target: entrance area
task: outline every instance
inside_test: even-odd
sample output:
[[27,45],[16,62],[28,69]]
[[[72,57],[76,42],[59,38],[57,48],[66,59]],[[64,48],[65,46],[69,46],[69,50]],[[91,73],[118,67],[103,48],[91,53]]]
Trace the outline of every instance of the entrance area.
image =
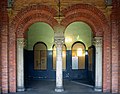
[[[95,85],[95,47],[94,47],[92,42],[93,38],[92,30],[91,29],[86,23],[82,22],[74,22],[67,27],[64,33],[65,38],[65,42],[62,47],[62,66],[64,83],[63,84],[67,83],[76,84],[74,83],[78,84],[75,86],[79,86],[80,83],[94,87]],[[37,22],[39,23],[35,23],[29,27],[29,31],[26,32],[26,44],[24,48],[24,67],[25,83],[25,87],[28,91],[28,89],[34,87],[33,85],[37,84],[37,82],[41,84],[40,82],[44,81],[45,83],[48,82],[48,83],[56,80],[56,46],[54,42],[54,32],[52,28],[47,24],[42,22]],[[38,87],[40,86],[36,87],[34,88],[40,88]],[[75,89],[76,87],[74,86],[73,88]],[[67,89],[70,90],[72,89]]]
[[4,0],[0,2],[1,7],[0,12],[1,16],[0,17],[0,41],[0,58],[0,93],[13,93],[21,91],[29,90],[29,86],[31,82],[33,86],[30,87],[35,88],[33,87],[38,84],[33,81],[43,84],[41,81],[51,81],[55,82],[54,91],[61,91],[65,92],[66,88],[65,83],[71,81],[88,85],[92,85],[95,91],[118,93],[120,92],[120,84],[119,77],[120,79],[119,62],[119,34],[119,15],[119,11],[115,11],[119,9],[119,0],[115,0],[115,2],[110,2],[113,0],[105,0],[109,2],[104,2],[104,0],[99,0],[99,2],[96,0],[82,1],[84,0],[76,0],[75,2],[72,0],[57,0],[49,0],[45,2],[42,0],[31,0],[24,2],[17,0]]

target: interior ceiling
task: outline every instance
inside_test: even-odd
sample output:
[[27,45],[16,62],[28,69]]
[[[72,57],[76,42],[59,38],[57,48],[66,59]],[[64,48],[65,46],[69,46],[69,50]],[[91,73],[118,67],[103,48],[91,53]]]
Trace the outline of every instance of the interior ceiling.
[[[58,11],[58,5],[57,7],[58,0],[14,0],[13,6],[14,10],[20,10],[22,7],[34,4],[38,3],[41,4],[45,5],[50,6],[53,8],[57,9]],[[105,3],[112,0],[60,0],[61,4],[61,9],[63,9],[69,6],[80,3],[93,5],[101,9],[104,9],[106,7],[107,3]]]

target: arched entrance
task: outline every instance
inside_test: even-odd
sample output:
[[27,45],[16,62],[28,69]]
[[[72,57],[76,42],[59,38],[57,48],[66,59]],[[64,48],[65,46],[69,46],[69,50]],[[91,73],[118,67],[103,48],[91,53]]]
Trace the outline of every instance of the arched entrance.
[[[91,78],[91,75],[89,71],[89,59],[90,59],[92,58],[88,58],[88,53],[89,47],[93,45],[93,32],[90,26],[84,22],[80,21],[75,21],[77,22],[74,22],[68,25],[64,33],[65,37],[65,42],[67,49],[67,62],[71,64],[69,64],[70,68],[69,66],[70,71],[69,73],[70,79],[74,80],[75,81],[87,84],[94,85],[95,79],[93,80],[89,79]],[[92,62],[92,64],[94,64],[95,58],[94,59]],[[95,74],[95,71],[92,71],[92,74]],[[95,69],[95,66],[94,67]]]
[[[9,69],[9,89],[10,87],[9,91],[12,92],[16,92],[17,88],[20,87],[21,90],[23,90],[24,86],[23,82],[24,77],[21,75],[23,77],[19,77],[21,78],[21,81],[18,83],[21,83],[21,86],[17,86],[18,85],[17,82],[18,79],[16,73],[17,75],[16,68],[17,70],[16,65],[19,64],[15,62],[17,62],[16,59],[18,55],[16,53],[16,47],[17,49],[16,42],[17,38],[23,38],[23,40],[25,36],[24,35],[25,31],[27,31],[28,27],[32,24],[36,22],[44,22],[48,23],[51,27],[53,27],[58,24],[56,20],[55,21],[54,16],[56,12],[55,10],[48,7],[48,6],[41,5],[38,5],[34,6],[30,6],[25,8],[24,11],[19,12],[18,15],[17,14],[12,22],[11,22],[9,30],[10,30],[9,35],[9,66],[12,66]],[[30,10],[27,12],[26,14],[26,10]],[[37,12],[39,11],[43,11],[41,12]],[[23,48],[24,47],[20,48],[23,49]],[[36,11],[37,9],[38,11]]]
[[[95,80],[96,81],[95,84],[95,88],[98,88],[94,90],[106,92],[107,90],[110,91],[110,85],[111,85],[110,81],[111,77],[110,76],[110,72],[111,68],[106,68],[109,67],[111,65],[111,61],[110,56],[111,58],[110,39],[110,31],[109,27],[108,22],[105,16],[101,11],[94,7],[90,5],[84,4],[77,4],[72,6],[71,6],[66,9],[65,8],[62,12],[65,16],[66,17],[62,20],[61,24],[66,27],[73,22],[77,21],[81,21],[87,23],[91,28],[93,32],[95,39],[95,44],[97,48],[98,46],[99,53],[101,50],[101,54],[100,52],[98,56],[96,53],[97,56],[96,63],[98,63],[98,57],[101,63],[99,63],[101,67],[95,69],[99,69],[97,70],[95,70],[96,75]],[[99,74],[98,72],[100,72],[100,76]],[[103,59],[103,60],[101,59],[102,57]],[[99,66],[98,64],[97,67]],[[100,55],[100,59],[99,57]],[[98,80],[99,78],[99,82]]]
[[[110,40],[109,35],[110,33],[108,29],[108,25],[106,25],[107,22],[104,16],[99,10],[92,6],[86,5],[77,5],[78,7],[71,6],[73,7],[71,8],[66,9],[68,10],[63,10],[63,14],[67,15],[64,18],[61,23],[64,27],[66,27],[71,23],[75,21],[82,21],[87,23],[91,27],[94,32],[94,35],[97,36],[95,39],[98,44],[100,43],[101,44],[101,40],[104,40],[103,41],[103,47],[102,45],[99,46],[103,48],[103,53],[100,53],[100,57],[102,55],[103,57],[103,63],[100,60],[100,66],[103,64],[103,78],[100,75],[100,80],[98,79],[95,81],[98,81],[99,80],[100,82],[94,82],[97,83],[95,88],[97,88],[104,91],[109,89],[110,85],[109,81],[108,83],[109,78],[109,76],[107,80],[106,75],[106,74],[110,74],[110,72],[109,70],[105,70],[108,65],[109,67],[110,63],[108,60],[109,59],[110,61],[110,50],[108,47],[110,47]],[[18,62],[16,63],[16,56],[19,56],[15,54],[16,50],[16,37],[19,38],[23,38],[24,33],[28,28],[29,26],[35,22],[41,21],[45,22],[49,24],[53,27],[56,26],[57,22],[54,18],[53,16],[55,15],[54,12],[55,14],[54,9],[52,13],[51,9],[48,7],[47,7],[50,12],[46,10],[43,9],[45,8],[38,7],[34,7],[32,8],[36,8],[39,10],[43,10],[43,13],[40,13],[31,9],[27,14],[23,11],[20,13],[21,15],[19,15],[19,13],[16,17],[16,20],[15,20],[11,23],[9,41],[9,66],[13,66],[9,68],[10,75],[9,80],[10,92],[15,92],[17,87],[16,86],[16,82],[18,81],[14,80],[17,78],[18,79],[15,74],[16,74],[16,65]],[[106,88],[105,84],[106,84],[107,82],[109,87]],[[100,49],[97,49],[102,52],[100,47]],[[108,59],[107,59],[104,57],[109,57]],[[100,69],[100,71],[102,76],[102,72]],[[103,37],[103,39],[100,38],[101,37]],[[97,79],[98,77],[99,75],[97,75]],[[75,9],[78,8],[79,6],[79,9]],[[23,17],[22,14],[23,14],[24,14]],[[98,38],[97,38],[98,36],[100,37]],[[104,80],[102,82],[102,79]],[[102,85],[101,83],[102,83],[104,84]],[[48,15],[49,12],[49,17]],[[13,54],[10,53],[12,52]],[[102,67],[99,68],[101,69]],[[19,87],[22,88],[24,87]],[[44,7],[43,5],[42,7]],[[99,69],[98,71],[99,73]],[[23,79],[20,81],[22,81]],[[85,7],[87,8],[84,8]],[[89,12],[86,12],[87,11]],[[69,13],[70,12],[72,13]],[[19,19],[20,18],[22,19]],[[105,36],[107,37],[104,37]],[[96,71],[97,72],[97,69]],[[12,83],[13,82],[15,83]]]
[[[29,27],[29,29],[26,33],[26,39],[27,43],[25,47],[25,54],[24,56],[25,60],[24,62],[26,67],[25,66],[26,71],[26,77],[24,78],[33,80],[46,79],[50,79],[55,78],[55,73],[52,69],[52,47],[54,43],[54,32],[50,25],[44,22],[37,22],[33,24]],[[46,53],[42,52],[43,46],[39,46],[43,44],[44,46],[44,51],[46,48]],[[38,48],[35,48],[36,47]],[[26,68],[27,67],[27,70]]]

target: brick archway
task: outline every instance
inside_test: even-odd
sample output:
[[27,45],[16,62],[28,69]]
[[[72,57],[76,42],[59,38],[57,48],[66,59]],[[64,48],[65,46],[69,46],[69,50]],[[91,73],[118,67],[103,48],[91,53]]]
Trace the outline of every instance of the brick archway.
[[58,24],[56,20],[54,18],[55,14],[56,16],[56,11],[53,9],[47,6],[41,5],[32,5],[34,6],[29,6],[22,9],[21,10],[14,18],[10,25],[9,32],[9,91],[12,92],[16,92],[16,81],[17,83],[16,78],[17,80],[16,73],[16,38],[22,38],[24,37],[24,33],[28,28],[30,25],[36,22],[43,22],[48,23],[53,29],[53,25],[54,26]]
[[103,92],[110,92],[111,86],[111,66],[110,68],[111,64],[111,42],[110,38],[111,34],[110,31],[110,27],[108,23],[108,21],[103,13],[98,9],[93,6],[85,4],[76,4],[78,5],[71,6],[63,10],[62,12],[65,17],[62,21],[61,24],[66,27],[71,23],[77,21],[82,21],[88,24],[92,29],[96,37],[97,36],[102,36],[103,38],[103,55],[102,53],[103,59],[103,79],[102,77],[103,81]]
[[[109,26],[107,20],[101,11],[94,7],[94,6],[83,4],[79,4],[72,6],[63,10],[62,12],[65,17],[62,21],[61,24],[66,27],[71,23],[77,21],[82,21],[87,23],[92,29],[96,37],[97,36],[102,36],[103,38],[103,91],[106,92],[110,92],[111,82],[110,84],[111,75],[110,70],[111,72],[111,67],[110,69],[111,63],[111,54],[110,33]],[[16,92],[16,38],[19,37],[23,37],[24,33],[30,25],[36,22],[40,21],[48,23],[51,27],[53,27],[58,24],[54,17],[56,15],[56,11],[53,9],[43,5],[32,5],[34,6],[29,6],[25,8],[22,9],[15,17],[11,23],[9,27],[10,27],[9,30],[9,91],[12,92]]]
[[17,14],[13,20],[12,25],[15,29],[15,31],[17,35],[17,37],[23,37],[19,34],[21,33],[22,34],[28,27],[26,26],[29,26],[34,23],[39,21],[40,22],[44,22],[49,24],[52,28],[56,25],[58,24],[57,20],[54,19],[55,14],[56,16],[57,11],[52,8],[49,7],[44,5],[38,5],[40,4],[36,5],[35,5],[27,7],[23,9]]

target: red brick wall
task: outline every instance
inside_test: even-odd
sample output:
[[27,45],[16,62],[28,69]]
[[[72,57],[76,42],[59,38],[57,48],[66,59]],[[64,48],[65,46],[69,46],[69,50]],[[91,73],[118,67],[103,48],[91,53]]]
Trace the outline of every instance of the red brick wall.
[[[9,92],[16,92],[16,83],[17,83],[16,79],[17,81],[16,76],[16,56],[15,52],[16,54],[16,49],[15,36],[15,32],[12,33],[12,29],[13,30],[11,27],[10,25],[9,29],[10,27],[9,31],[8,35],[9,33],[9,44],[8,42],[9,48],[8,46],[9,50],[9,55],[8,60],[9,58],[8,62],[9,60]],[[11,32],[10,33],[10,31],[11,31]]]
[[111,23],[112,27],[112,92],[115,93],[120,92],[120,66],[119,68],[120,64],[120,47],[119,49],[120,45],[118,44],[120,44],[119,40],[120,36],[120,23],[119,25],[120,17],[120,0],[113,0],[113,5],[111,17],[111,21],[112,25]]
[[120,0],[119,2],[118,15],[117,13],[118,17],[118,35],[119,33],[118,40],[118,47],[119,55],[118,53],[119,57],[118,59],[119,67],[119,71],[118,69],[119,73],[118,76],[119,82],[118,80],[119,86],[118,85],[119,91],[120,94]]
[[117,49],[118,55],[118,82],[119,94],[120,92],[120,7],[118,8],[117,9],[117,14],[116,12],[117,18],[117,25],[118,37],[118,51]]
[[119,66],[119,71],[118,69],[119,73],[118,76],[119,82],[118,80],[119,86],[119,94],[120,92],[120,0],[118,0],[118,7],[116,8],[117,12],[117,17],[118,15],[117,19],[118,23],[118,36],[119,34],[118,39],[118,41],[119,45],[118,43],[119,47],[118,45],[119,58],[118,60]]
[[119,81],[119,94],[120,92],[120,7],[119,5],[118,12],[118,31],[119,35],[118,33],[119,37],[119,41],[118,39],[119,44],[118,49],[119,53],[119,57],[118,61],[119,65],[119,79],[118,77]]
[[[0,92],[1,90],[1,70],[2,72],[1,67],[1,34],[0,35]],[[0,19],[0,32],[1,32],[2,26],[1,19],[2,21],[2,13],[1,9],[2,11],[1,7],[2,9],[1,4],[1,0],[0,1],[0,16],[1,14]]]
[[8,93],[8,47],[7,49],[8,45],[7,46],[8,42],[8,23],[7,8],[7,0],[2,0],[1,2],[0,0],[0,5],[1,9],[0,7],[1,12],[2,12],[0,16],[1,16],[1,21],[0,19],[1,23],[0,21],[1,25],[1,32],[0,30],[1,39],[0,46],[1,44],[0,48],[1,46],[1,51],[0,52],[1,56],[0,60],[1,68],[0,67],[1,71],[1,82],[2,92],[4,93]]
[[112,93],[117,93],[118,91],[118,34],[117,21],[115,18],[116,18],[115,14],[112,14],[112,23],[111,21],[112,25],[112,88],[111,86],[112,90]]

